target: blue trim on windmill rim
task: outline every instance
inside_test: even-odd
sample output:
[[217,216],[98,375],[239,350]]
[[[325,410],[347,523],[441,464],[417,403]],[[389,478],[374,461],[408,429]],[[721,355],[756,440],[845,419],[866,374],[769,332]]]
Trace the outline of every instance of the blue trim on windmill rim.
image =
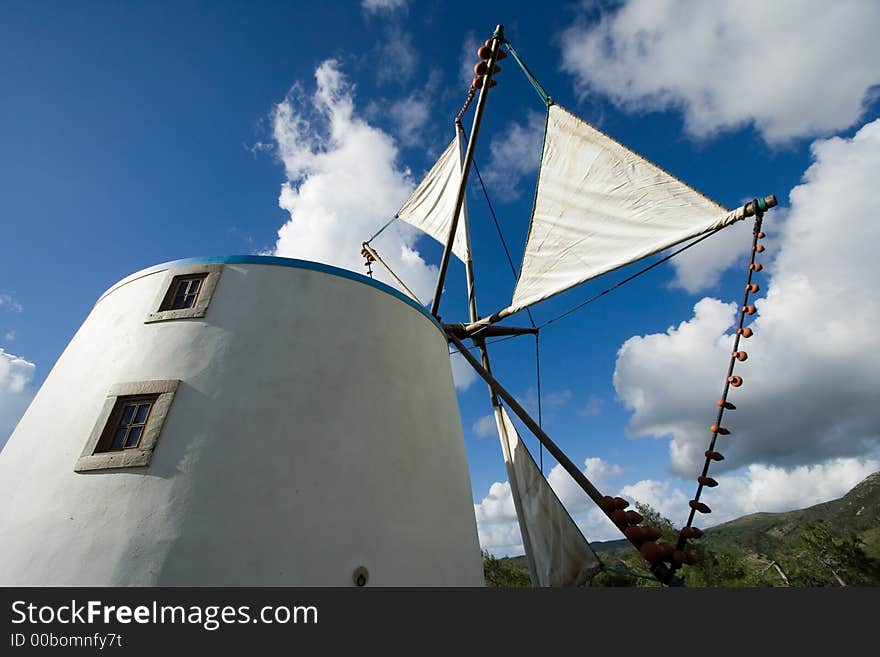
[[334,266],[312,261],[274,256],[244,255],[228,255],[186,258],[163,263],[138,271],[119,281],[102,294],[99,300],[119,287],[139,278],[170,269],[200,265],[221,264],[251,264],[277,266],[316,271],[351,280],[375,288],[408,304],[429,319],[443,333],[442,327],[435,317],[423,306],[402,292],[386,284],[355,272]]

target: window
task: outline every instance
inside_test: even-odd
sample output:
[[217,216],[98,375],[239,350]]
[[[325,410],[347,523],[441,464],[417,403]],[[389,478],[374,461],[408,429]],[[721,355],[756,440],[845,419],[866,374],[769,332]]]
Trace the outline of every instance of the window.
[[74,468],[78,472],[108,469],[147,466],[151,461],[156,445],[180,382],[176,380],[154,380],[116,384],[112,386],[104,402],[92,432]]
[[205,316],[220,277],[222,265],[199,265],[188,267],[180,267],[168,270],[164,276],[159,275],[155,276],[159,286],[151,310],[145,321],[147,323],[172,320],[200,318]]
[[201,274],[199,275],[189,275],[175,276],[172,281],[165,299],[160,309],[161,311],[191,308],[195,305],[204,280],[208,274]]
[[118,397],[105,431],[96,448],[95,452],[107,452],[138,448],[152,409],[159,395],[155,394],[144,396],[128,396]]

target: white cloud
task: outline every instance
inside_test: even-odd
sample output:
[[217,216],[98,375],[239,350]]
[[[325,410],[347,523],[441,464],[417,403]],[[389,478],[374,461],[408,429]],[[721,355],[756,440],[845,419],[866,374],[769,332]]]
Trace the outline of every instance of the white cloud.
[[[496,556],[523,554],[522,541],[509,482],[495,482],[480,503],[475,505],[475,510],[481,546]],[[622,537],[618,528],[598,509],[561,465],[555,465],[547,475],[548,482],[585,537],[590,541],[612,540]],[[585,458],[583,472],[600,491],[610,489],[613,480],[623,475],[624,471],[619,465],[609,463],[598,457]],[[488,416],[480,420],[492,421],[494,430],[494,417]]]
[[391,103],[388,112],[397,127],[397,133],[403,146],[413,146],[424,142],[424,129],[430,114],[430,109],[428,99],[423,93],[408,95]]
[[797,467],[789,469],[756,464],[749,466],[745,475],[738,477],[719,477],[719,486],[706,492],[704,498],[713,510],[713,521],[717,523],[755,512],[778,512],[807,507],[841,497],[870,474],[880,470],[880,461],[873,459],[841,458],[814,465]]
[[[523,547],[509,482],[495,482],[481,502],[475,505],[475,509],[481,546],[496,556],[523,554]],[[592,502],[561,466],[557,465],[549,473],[547,479],[556,494],[584,536],[590,541],[614,540],[623,537],[618,529]],[[623,475],[622,468],[596,457],[585,459],[583,473],[601,490],[610,490],[611,481]]]
[[[558,464],[552,468],[547,477],[549,483],[569,513],[576,514],[594,507],[593,503],[583,490],[563,467]],[[620,466],[609,463],[598,457],[585,458],[582,473],[603,493],[610,488],[612,480],[622,476],[623,470]]]
[[[719,487],[705,490],[701,499],[711,507],[712,514],[698,517],[696,525],[705,528],[758,512],[781,512],[799,509],[840,498],[869,475],[880,469],[880,460],[847,458],[830,460],[819,464],[789,468],[753,464],[740,475],[718,477]],[[603,493],[622,497],[630,502],[633,509],[636,502],[649,505],[677,526],[684,525],[689,512],[688,501],[694,493],[696,482],[692,485],[656,480],[642,480],[616,488],[611,482],[623,475],[623,469],[598,458],[587,458],[584,472]],[[509,483],[495,482],[475,510],[482,547],[497,556],[522,554],[523,550]],[[585,537],[591,542],[622,539],[622,533],[587,497],[560,466],[555,466],[547,479]]]
[[376,13],[386,11],[396,11],[394,10],[405,8],[407,4],[407,0],[361,0],[361,7],[368,13]]
[[476,436],[483,438],[495,435],[497,430],[497,425],[495,420],[494,413],[480,417],[472,426],[472,430]]
[[[362,273],[364,268],[360,245],[392,217],[414,187],[409,171],[398,166],[396,145],[393,139],[383,131],[367,123],[356,115],[352,88],[334,60],[327,60],[316,69],[317,91],[309,97],[297,83],[273,112],[273,134],[278,155],[284,164],[288,180],[281,188],[279,205],[290,213],[291,219],[280,228],[274,251],[276,255],[300,258],[327,263]],[[373,243],[374,247],[423,302],[427,302],[433,293],[436,267],[427,265],[414,247],[418,232],[401,222],[394,222]],[[380,267],[374,267],[374,277],[395,285]]]
[[[482,173],[494,198],[501,200],[512,200],[520,197],[526,187],[522,184],[524,178],[537,171],[540,163],[545,124],[545,116],[530,109],[525,123],[510,122],[503,133],[495,134],[490,143],[490,161]],[[529,190],[534,189],[534,180],[531,180]]]
[[[712,289],[718,285],[722,274],[735,263],[744,261],[750,251],[752,234],[752,222],[747,220],[736,223],[705,240],[698,245],[680,254],[670,261],[676,274],[671,286],[683,289],[692,294]],[[776,222],[778,213],[774,212],[774,220]]]
[[[475,507],[481,546],[496,556],[523,554],[522,542],[509,482],[495,482],[490,488],[489,494]],[[614,540],[622,537],[620,531],[592,502],[561,466],[557,465],[548,474],[548,482],[574,521],[588,541]],[[610,489],[611,481],[623,474],[622,468],[595,457],[585,459],[583,472],[600,490]]]
[[[555,391],[542,391],[541,402],[542,411],[545,411],[562,408],[572,399],[573,393],[569,388]],[[536,387],[529,387],[524,395],[516,396],[517,400],[530,415],[537,416],[538,410],[538,396]]]
[[573,519],[585,538],[590,542],[618,540],[624,538],[621,532],[605,514],[599,509],[593,505],[588,510],[572,515]]
[[561,407],[568,403],[572,397],[572,391],[569,389],[564,389],[560,391],[547,393],[543,395],[542,404],[554,408]]
[[8,294],[0,294],[0,310],[6,310],[12,312],[20,312],[24,309],[15,298]]
[[482,548],[497,556],[511,556],[520,555],[524,552],[509,482],[496,482],[491,485],[488,493],[479,504],[474,505],[480,543]]
[[858,121],[872,87],[880,82],[880,41],[875,37],[880,20],[880,3],[857,0],[830,2],[823,0],[743,0],[734,3],[704,2],[697,0],[632,0],[588,23],[583,18],[563,32],[563,69],[574,75],[578,92],[582,95],[598,90],[626,109],[663,109],[676,106],[684,109],[687,129],[699,137],[752,122],[768,142],[773,142],[845,129]]
[[6,352],[0,347],[0,390],[4,393],[19,394],[24,391],[28,383],[32,380],[35,369],[35,364],[22,358]]
[[406,82],[410,79],[420,63],[420,58],[413,56],[416,51],[411,35],[395,24],[384,29],[384,35],[374,51],[376,57],[374,66],[379,84],[394,83],[401,84]]
[[580,410],[580,415],[586,417],[592,417],[600,415],[602,412],[604,404],[604,400],[597,395],[591,394],[588,399],[586,405]]
[[474,67],[479,60],[476,53],[479,48],[483,44],[483,40],[479,40],[473,32],[469,32],[462,45],[459,62],[459,79],[462,85],[467,89],[469,89],[475,76]]
[[[623,487],[619,492],[619,496],[630,502],[633,509],[636,502],[650,505],[655,510],[678,526],[682,526],[689,511],[688,500],[692,498],[687,494],[678,488],[674,488],[669,481],[643,480]],[[711,518],[717,522],[720,516],[713,513]]]
[[[712,514],[699,516],[696,523],[700,527],[714,526],[750,514],[761,512],[781,512],[805,508],[841,497],[869,475],[880,469],[880,461],[872,459],[843,458],[812,465],[789,468],[752,464],[742,475],[717,477],[719,484],[718,488],[705,489],[701,498],[712,510]],[[679,527],[683,525],[689,513],[688,501],[696,490],[696,482],[683,490],[667,481],[644,480],[621,488],[619,495],[633,503],[638,502],[649,504]]]
[[35,364],[15,355],[11,354],[0,348],[0,446],[3,445],[26,409],[32,398],[34,393],[30,387],[35,371]]
[[507,520],[516,519],[516,514],[509,483],[494,482],[490,487],[489,492],[479,506],[479,510],[478,519],[493,520]]
[[[671,328],[665,333],[631,338],[619,349],[613,381],[618,394],[627,407],[635,411],[628,430],[635,435],[674,435],[671,448],[674,469],[683,474],[694,471],[708,439],[708,426],[714,418],[714,403],[733,340],[724,332],[731,326],[735,312],[735,304],[724,304],[716,299],[705,298],[695,305],[693,319]],[[752,377],[746,377],[750,386]]]
[[[880,167],[880,119],[863,127],[851,140],[836,138],[813,143],[814,163],[804,175],[804,182],[791,192],[791,208],[783,225],[777,226],[772,212],[765,221],[765,231],[780,233],[769,280],[763,272],[754,278],[763,287],[755,302],[759,312],[753,326],[756,335],[740,344],[750,357],[735,370],[745,380],[743,387],[732,390],[731,399],[739,408],[725,415],[724,423],[733,435],[719,438],[718,448],[729,458],[713,467],[717,472],[754,463],[791,466],[808,465],[830,459],[870,454],[880,443],[880,409],[875,400],[880,383],[880,352],[877,348],[876,328],[880,323],[880,302],[873,285],[880,277],[880,261],[870,250],[880,239],[880,228],[874,218],[880,202],[880,189],[873,178]],[[613,382],[620,398],[634,412],[629,429],[635,435],[672,436],[670,451],[674,472],[691,475],[701,467],[716,409],[714,402],[720,392],[732,343],[732,327],[736,306],[706,297],[695,305],[693,318],[664,333],[630,338],[619,350]]]
[[477,378],[476,372],[470,364],[459,353],[455,353],[450,356],[454,384],[457,389],[463,391],[467,390]]
[[14,330],[9,330],[11,331],[6,332],[4,336],[4,338],[6,342],[11,342],[15,340],[16,335]]

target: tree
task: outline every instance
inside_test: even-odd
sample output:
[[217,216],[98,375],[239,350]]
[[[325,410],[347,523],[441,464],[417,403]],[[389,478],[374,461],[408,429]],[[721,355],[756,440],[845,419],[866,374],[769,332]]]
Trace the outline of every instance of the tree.
[[528,570],[509,558],[498,559],[483,549],[482,553],[484,574],[486,585],[490,587],[508,587],[519,588],[532,586]]
[[669,519],[663,516],[659,512],[649,505],[638,502],[634,502],[636,509],[643,518],[642,525],[655,527],[661,531],[662,535],[659,540],[667,542],[674,542],[677,540],[678,530]]
[[864,552],[864,543],[858,535],[853,533],[841,535],[834,534],[822,519],[803,526],[792,547],[792,555],[786,561],[786,570],[793,586],[805,587],[822,586],[854,586],[877,585],[880,581],[880,564]]
[[697,565],[686,567],[684,571],[685,582],[687,586],[698,587],[735,587],[756,586],[761,583],[758,574],[751,571],[742,555],[730,551],[714,549],[703,542],[691,541],[688,546],[688,550],[692,552],[697,559]]

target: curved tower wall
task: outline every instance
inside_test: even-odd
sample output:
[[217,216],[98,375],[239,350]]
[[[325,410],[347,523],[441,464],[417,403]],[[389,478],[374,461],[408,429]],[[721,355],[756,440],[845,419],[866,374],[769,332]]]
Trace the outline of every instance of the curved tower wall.
[[[465,450],[445,338],[425,311],[389,287],[350,272],[308,262],[258,256],[178,261],[136,273],[104,293],[52,370],[0,456],[0,585],[234,585],[351,586],[357,569],[366,568],[368,585],[483,585],[483,578]],[[148,466],[76,471],[115,385],[147,381],[179,381]],[[220,263],[218,282],[203,317],[150,321],[174,272]]]

